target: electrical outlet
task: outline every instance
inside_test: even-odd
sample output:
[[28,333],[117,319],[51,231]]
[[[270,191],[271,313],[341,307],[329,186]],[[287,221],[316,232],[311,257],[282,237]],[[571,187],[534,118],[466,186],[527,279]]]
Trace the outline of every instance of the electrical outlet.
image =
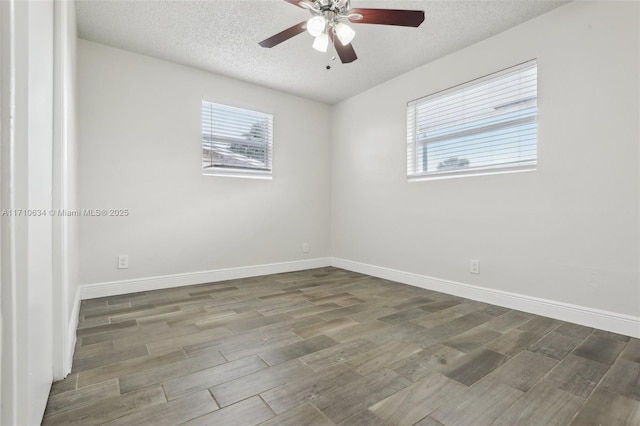
[[470,265],[469,267],[470,273],[475,274],[479,274],[479,260],[475,259],[471,259],[470,261]]
[[304,253],[308,253],[309,251],[309,243],[304,242],[302,246],[302,250]]
[[127,269],[128,267],[128,255],[119,255],[118,258],[118,269]]

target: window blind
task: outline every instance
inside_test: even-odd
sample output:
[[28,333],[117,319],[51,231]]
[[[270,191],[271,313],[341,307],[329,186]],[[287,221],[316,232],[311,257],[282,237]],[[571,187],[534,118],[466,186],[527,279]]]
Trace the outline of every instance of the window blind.
[[409,178],[417,178],[430,175],[469,174],[498,169],[534,167],[537,159],[537,62],[533,60],[467,83],[409,102],[407,108],[407,169]]
[[271,114],[233,107],[206,101],[202,101],[202,172],[209,172],[235,174],[271,174],[272,168],[273,118]]

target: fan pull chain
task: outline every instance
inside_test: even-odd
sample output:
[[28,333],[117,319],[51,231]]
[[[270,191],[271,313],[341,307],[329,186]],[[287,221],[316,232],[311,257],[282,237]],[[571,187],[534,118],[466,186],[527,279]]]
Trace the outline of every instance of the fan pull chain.
[[327,61],[326,70],[331,70],[330,60],[331,54],[329,50],[331,49],[327,49]]
[[326,58],[327,56],[327,62],[326,69],[327,71],[331,70],[330,60],[331,54],[331,49],[333,48],[333,44],[331,41],[329,44],[329,48],[327,49],[327,53]]
[[327,50],[327,61],[326,70],[331,70],[331,64],[330,66],[331,61],[335,61],[336,57],[336,56],[331,54],[331,50],[332,48],[337,55],[337,52],[333,43],[334,42],[330,42],[329,45],[330,45],[328,49]]

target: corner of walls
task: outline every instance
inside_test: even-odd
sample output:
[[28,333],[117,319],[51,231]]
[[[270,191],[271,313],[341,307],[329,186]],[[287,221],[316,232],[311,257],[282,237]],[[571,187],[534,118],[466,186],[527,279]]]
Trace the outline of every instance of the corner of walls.
[[55,0],[54,5],[54,44],[55,48],[54,59],[55,66],[54,79],[54,110],[53,207],[57,214],[53,218],[54,263],[53,267],[54,287],[53,299],[54,303],[54,339],[53,343],[54,367],[54,380],[61,380],[70,372],[75,340],[75,330],[77,323],[79,298],[78,277],[78,218],[58,213],[64,211],[73,211],[77,209],[77,175],[76,100],[77,92],[76,88],[77,26],[74,2]]

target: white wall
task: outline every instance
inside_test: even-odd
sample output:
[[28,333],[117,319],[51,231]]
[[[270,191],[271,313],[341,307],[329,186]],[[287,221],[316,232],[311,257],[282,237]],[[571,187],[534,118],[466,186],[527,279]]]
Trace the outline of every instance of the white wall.
[[[639,98],[639,4],[635,2],[574,2],[494,37],[419,68],[337,105],[333,110],[332,157],[332,253],[333,257],[427,276],[633,316],[640,316],[639,237]],[[408,183],[406,179],[406,102],[525,61],[538,58],[539,109],[538,168],[535,172]],[[469,274],[470,258],[480,259],[480,275]]]
[[[130,217],[82,218],[80,229],[80,281],[84,284],[99,283],[327,257],[330,253],[329,211],[329,106],[182,66],[85,41],[78,40],[79,205],[83,208],[130,209]],[[201,175],[200,110],[202,96],[214,101],[274,113],[274,165],[273,180],[213,177]],[[129,269],[116,269],[117,255],[129,255]],[[310,253],[302,253],[302,242],[310,243]]]

